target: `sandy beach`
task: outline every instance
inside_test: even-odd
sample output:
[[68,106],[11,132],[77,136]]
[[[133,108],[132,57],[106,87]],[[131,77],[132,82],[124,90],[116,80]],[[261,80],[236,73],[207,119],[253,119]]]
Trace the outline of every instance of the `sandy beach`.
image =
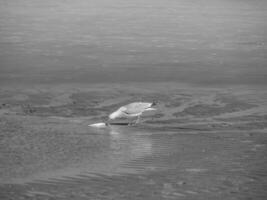
[[[174,200],[178,199],[195,200],[219,199],[224,200],[267,200],[267,82],[266,57],[267,43],[266,30],[267,0],[249,0],[172,0],[79,0],[75,1],[65,0],[16,0],[8,1],[0,0],[0,199],[7,200],[86,200]],[[156,111],[147,112],[142,117],[140,123],[133,126],[125,126],[126,120],[116,120],[117,124],[99,128],[87,126],[91,124],[104,122],[109,114],[121,106],[135,101],[158,102]]]
[[[249,89],[240,87],[229,89],[189,86],[172,83],[167,83],[133,84],[89,85],[76,84],[57,86],[45,85],[35,86],[1,87],[1,161],[1,195],[3,199],[85,199],[180,199],[205,199],[209,198],[228,199],[238,199],[250,197],[261,199],[266,195],[265,189],[266,181],[266,154],[267,100],[267,90]],[[142,119],[142,123],[133,127],[115,125],[101,129],[88,127],[88,124],[99,122],[105,116],[119,106],[138,99],[149,100],[158,99],[158,112],[145,114]]]

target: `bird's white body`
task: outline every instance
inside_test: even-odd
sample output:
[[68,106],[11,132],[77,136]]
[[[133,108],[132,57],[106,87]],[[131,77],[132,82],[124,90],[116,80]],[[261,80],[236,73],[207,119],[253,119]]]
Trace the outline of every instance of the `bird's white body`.
[[144,102],[134,102],[121,107],[117,110],[109,115],[109,119],[112,120],[119,118],[127,118],[138,117],[137,121],[135,122],[139,121],[140,116],[146,111],[156,110],[156,109],[152,107],[156,103]]

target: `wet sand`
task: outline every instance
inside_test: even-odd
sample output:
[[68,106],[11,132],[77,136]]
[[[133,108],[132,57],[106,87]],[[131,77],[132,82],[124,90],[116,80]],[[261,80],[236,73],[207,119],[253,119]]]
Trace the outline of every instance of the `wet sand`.
[[[242,199],[246,198],[261,199],[266,198],[266,174],[267,164],[266,160],[267,92],[258,88],[238,87],[230,89],[201,87],[169,83],[133,84],[86,85],[78,84],[52,86],[48,85],[30,86],[6,86],[1,88],[1,161],[1,199]],[[132,101],[141,99],[148,100],[158,99],[158,112],[150,112],[143,117],[141,124],[132,127],[115,125],[100,129],[88,127],[91,123],[100,122],[102,118],[119,106]]]
[[[69,200],[88,199],[142,200],[173,199],[221,199],[225,200],[248,199],[267,199],[267,168],[266,147],[267,105],[266,34],[267,0],[201,0],[197,1],[139,0],[79,0],[75,1],[61,0],[25,0],[0,1],[0,199],[65,199]],[[87,125],[102,122],[107,115],[119,107],[130,102],[139,100],[148,101],[158,100],[158,110],[144,115],[140,124],[135,126],[114,125],[98,130]],[[125,120],[119,120],[115,123],[124,124]]]

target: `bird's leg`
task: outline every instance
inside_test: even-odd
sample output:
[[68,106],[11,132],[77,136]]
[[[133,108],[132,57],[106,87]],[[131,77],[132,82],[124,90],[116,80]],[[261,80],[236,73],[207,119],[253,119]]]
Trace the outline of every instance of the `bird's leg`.
[[133,126],[136,122],[132,120],[128,123],[128,126]]
[[138,115],[137,120],[136,119],[135,124],[139,123],[140,121],[140,116],[142,115]]
[[128,126],[133,126],[135,123],[132,121],[131,120],[128,124]]
[[102,121],[104,122],[106,126],[109,126],[110,125],[109,120],[109,119],[105,117],[101,117]]
[[132,126],[138,123],[139,123],[140,119],[140,115],[139,115],[136,120],[134,120],[128,123],[128,126]]

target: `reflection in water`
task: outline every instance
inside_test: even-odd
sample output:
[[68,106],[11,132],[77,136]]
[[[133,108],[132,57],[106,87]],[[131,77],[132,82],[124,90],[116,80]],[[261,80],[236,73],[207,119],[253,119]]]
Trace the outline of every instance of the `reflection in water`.
[[114,153],[122,155],[128,156],[133,159],[149,155],[152,153],[152,143],[150,138],[144,135],[139,131],[131,131],[130,134],[121,127],[111,127],[110,134],[110,139],[111,137],[110,144],[110,148],[113,152]]
[[[93,149],[87,148],[86,152],[81,151],[78,146],[68,145],[61,142],[61,140],[56,141],[55,144],[60,151],[55,151],[52,156],[48,153],[40,152],[36,154],[42,154],[42,158],[38,155],[34,158],[36,163],[44,163],[43,159],[47,160],[45,163],[46,167],[40,171],[36,170],[34,174],[22,179],[18,178],[14,179],[14,182],[19,183],[31,182],[35,180],[64,180],[68,179],[72,177],[83,176],[98,174],[105,174],[107,175],[129,173],[136,173],[136,169],[129,167],[125,168],[123,165],[133,160],[152,154],[152,142],[150,136],[151,134],[144,133],[129,127],[117,126],[112,126],[107,129],[95,130],[95,133],[82,136],[85,143],[88,147],[93,146],[92,143],[98,140],[97,149]],[[61,166],[61,157],[66,157],[66,162]],[[28,173],[31,169],[26,167],[24,170]],[[68,136],[67,140],[72,140],[74,139]]]
[[[144,129],[137,127],[112,126],[106,129],[92,130],[85,134],[66,134],[59,137],[49,135],[46,139],[49,143],[52,136],[54,143],[61,151],[50,154],[43,150],[43,157],[36,155],[32,159],[40,164],[42,159],[46,159],[47,167],[51,169],[53,162],[59,164],[60,156],[67,157],[74,165],[67,163],[63,166],[46,171],[42,174],[38,174],[30,180],[24,180],[24,185],[14,184],[0,184],[0,198],[8,200],[11,194],[16,199],[23,197],[27,199],[53,198],[58,199],[130,199],[127,197],[134,197],[131,199],[176,199],[182,196],[188,197],[188,199],[195,199],[195,194],[199,194],[202,199],[216,199],[218,192],[232,196],[236,199],[240,199],[238,195],[242,193],[247,196],[247,187],[251,188],[251,196],[262,195],[262,185],[267,182],[262,174],[266,173],[265,160],[259,159],[259,165],[253,165],[256,158],[262,158],[264,151],[264,145],[255,143],[260,138],[254,138],[243,133],[214,133],[190,134],[180,131],[173,132],[159,131],[148,128]],[[88,146],[97,141],[97,145],[84,151],[82,143],[72,146],[70,141],[75,140],[75,137],[79,138]],[[72,157],[82,158],[75,163]],[[250,143],[243,143],[249,139]],[[25,167],[25,171],[31,170]],[[63,140],[66,144],[59,142]],[[257,133],[255,137],[261,134]],[[81,156],[86,153],[85,157]]]

